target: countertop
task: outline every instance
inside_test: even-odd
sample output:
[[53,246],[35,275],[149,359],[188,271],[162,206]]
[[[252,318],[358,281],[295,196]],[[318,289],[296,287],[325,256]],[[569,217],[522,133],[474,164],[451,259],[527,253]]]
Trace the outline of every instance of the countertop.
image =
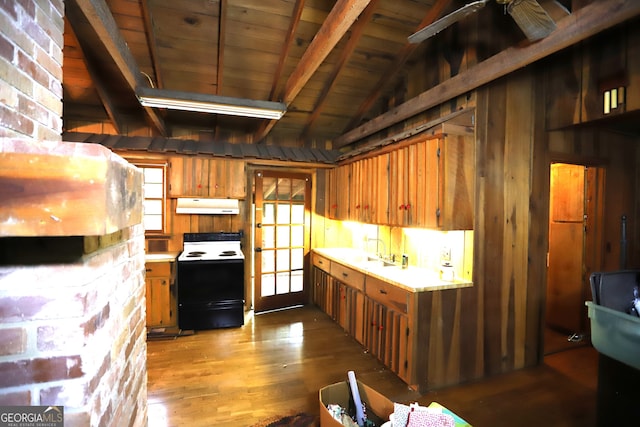
[[413,266],[403,269],[399,266],[384,266],[378,261],[368,261],[367,254],[360,250],[349,248],[318,248],[312,250],[316,253],[331,260],[359,271],[364,274],[387,282],[411,292],[422,292],[469,287],[473,286],[472,282],[457,278],[453,281],[444,281],[440,279],[439,272],[432,270]]
[[145,263],[156,262],[175,262],[180,252],[160,252],[156,253],[145,253]]

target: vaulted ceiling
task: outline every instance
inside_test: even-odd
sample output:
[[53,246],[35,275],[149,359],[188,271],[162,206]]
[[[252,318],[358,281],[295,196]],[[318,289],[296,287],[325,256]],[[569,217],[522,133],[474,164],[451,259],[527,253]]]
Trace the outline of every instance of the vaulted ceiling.
[[[65,0],[64,62],[63,66],[64,118],[66,123],[108,122],[118,134],[141,134],[140,122],[149,127],[154,135],[173,136],[175,128],[189,127],[209,133],[212,140],[236,140],[247,143],[259,143],[268,137],[271,141],[302,145],[333,140],[389,110],[399,92],[406,92],[408,67],[430,55],[450,56],[473,47],[480,62],[505,49],[528,44],[524,35],[504,11],[504,7],[492,0],[481,10],[422,43],[410,44],[406,37],[466,3],[458,0],[96,0]],[[151,87],[193,94],[218,95],[246,100],[278,101],[287,105],[287,112],[281,120],[258,119],[142,107],[136,97],[136,88]],[[553,3],[571,7],[570,1],[557,2],[539,1],[543,5]]]

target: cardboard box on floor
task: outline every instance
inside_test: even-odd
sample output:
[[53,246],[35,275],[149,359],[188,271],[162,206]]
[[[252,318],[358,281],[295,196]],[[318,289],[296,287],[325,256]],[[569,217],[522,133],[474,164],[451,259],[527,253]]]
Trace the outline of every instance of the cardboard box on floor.
[[[348,410],[351,391],[348,381],[342,382],[333,384],[320,389],[319,394],[320,416],[320,427],[342,427],[342,424],[333,418],[327,409],[327,405],[332,404],[337,404]],[[389,420],[389,416],[394,410],[394,403],[378,392],[357,380],[361,400],[365,402],[368,417],[372,412],[383,421]]]

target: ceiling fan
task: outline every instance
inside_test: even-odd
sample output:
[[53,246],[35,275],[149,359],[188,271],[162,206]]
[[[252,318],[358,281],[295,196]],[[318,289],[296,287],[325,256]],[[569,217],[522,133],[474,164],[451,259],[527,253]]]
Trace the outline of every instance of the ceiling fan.
[[[556,27],[555,21],[551,18],[545,9],[535,0],[495,0],[497,4],[502,4],[523,32],[529,41],[533,42],[539,40],[548,36]],[[409,43],[419,43],[429,38],[453,24],[461,20],[467,16],[480,10],[492,0],[479,0],[468,4],[425,27],[408,37]]]

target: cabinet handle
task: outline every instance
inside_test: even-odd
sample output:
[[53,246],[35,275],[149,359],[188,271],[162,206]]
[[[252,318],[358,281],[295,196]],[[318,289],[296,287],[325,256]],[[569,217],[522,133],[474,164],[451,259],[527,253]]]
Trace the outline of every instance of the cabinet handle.
[[343,277],[346,277],[344,278],[348,277],[348,273],[343,273],[345,272],[342,273]]
[[408,210],[412,207],[410,206],[412,205],[408,204],[406,205],[405,206],[405,210]]
[[383,330],[383,325],[380,325],[379,328],[379,330]]
[[365,205],[364,207],[365,211],[367,209],[369,209],[369,205]]
[[381,289],[378,291],[382,294],[386,295],[388,292],[386,290],[382,289]]
[[403,210],[404,209],[404,205],[400,205],[399,208],[399,210]]
[[359,209],[360,207],[359,203],[358,205],[355,206],[355,209]]
[[152,272],[153,270],[149,268],[145,269],[146,272]]

